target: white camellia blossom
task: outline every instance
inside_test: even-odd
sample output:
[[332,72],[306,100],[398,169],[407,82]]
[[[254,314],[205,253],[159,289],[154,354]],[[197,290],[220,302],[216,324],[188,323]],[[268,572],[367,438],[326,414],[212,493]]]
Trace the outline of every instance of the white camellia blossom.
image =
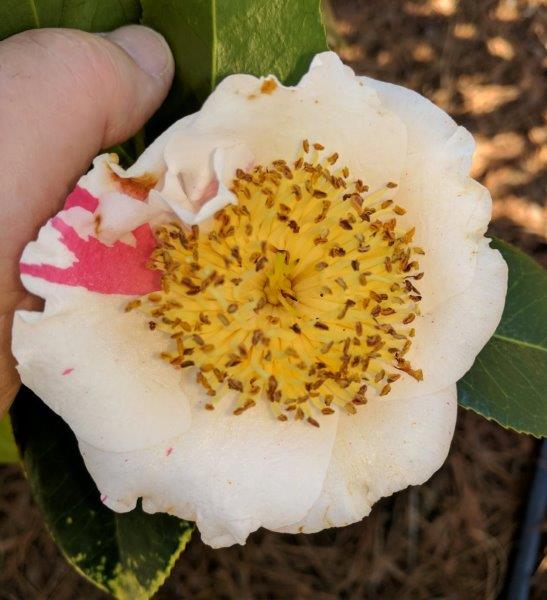
[[132,510],[140,497],[147,512],[163,511],[196,522],[205,543],[218,547],[242,542],[258,527],[284,532],[312,532],[361,520],[379,498],[427,480],[444,462],[453,434],[457,408],[456,381],[467,371],[501,319],[507,283],[507,266],[484,236],[491,212],[490,193],[468,175],[474,144],[470,134],[422,96],[401,87],[354,75],[332,52],[316,55],[308,72],[294,88],[280,85],[276,79],[237,75],[225,78],[198,112],[172,125],[127,171],[120,168],[115,155],[101,155],[68,198],[64,209],[46,224],[22,254],[21,271],[25,288],[46,300],[44,312],[18,311],[14,321],[13,348],[22,380],[70,425],[105,505],[118,512]]

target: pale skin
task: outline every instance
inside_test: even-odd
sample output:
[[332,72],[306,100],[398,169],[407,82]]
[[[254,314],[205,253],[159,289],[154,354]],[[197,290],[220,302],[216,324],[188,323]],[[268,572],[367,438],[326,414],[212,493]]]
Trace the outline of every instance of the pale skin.
[[0,221],[3,231],[0,253],[0,417],[9,407],[21,385],[11,351],[11,330],[14,311],[21,308],[40,309],[41,301],[27,293],[20,282],[18,268],[19,259],[25,244],[36,237],[39,227],[61,207],[65,198],[100,150],[124,141],[137,132],[165,98],[172,80],[174,68],[173,58],[163,38],[145,27],[128,26],[106,35],[95,35],[67,29],[46,29],[25,32],[0,42]]

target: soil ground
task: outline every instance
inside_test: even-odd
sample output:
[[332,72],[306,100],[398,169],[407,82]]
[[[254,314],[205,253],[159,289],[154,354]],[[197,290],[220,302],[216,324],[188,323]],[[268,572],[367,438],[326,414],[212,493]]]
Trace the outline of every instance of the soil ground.
[[[251,536],[246,546],[214,551],[202,545],[196,534],[157,598],[236,599],[288,598],[328,600],[335,599],[493,599],[500,595],[515,545],[515,536],[528,489],[537,447],[536,441],[503,429],[471,413],[461,412],[451,453],[444,467],[428,483],[380,501],[362,523],[313,535],[289,536],[260,531]],[[331,43],[357,72],[411,87],[435,101],[475,134],[479,145],[473,169],[474,175],[489,187],[495,200],[492,233],[514,243],[547,266],[547,209],[544,203],[547,129],[543,120],[545,107],[545,17],[538,0],[461,0],[332,0],[329,20]],[[105,598],[70,569],[49,538],[18,467],[4,467],[0,469],[0,600]],[[547,558],[534,575],[533,598],[547,597]]]

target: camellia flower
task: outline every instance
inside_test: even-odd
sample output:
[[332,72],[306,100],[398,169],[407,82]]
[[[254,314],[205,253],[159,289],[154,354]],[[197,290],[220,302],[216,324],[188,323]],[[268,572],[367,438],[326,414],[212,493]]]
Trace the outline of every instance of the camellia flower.
[[120,169],[115,155],[101,155],[68,198],[63,210],[48,222],[24,252],[20,268],[26,288],[46,300],[43,313],[19,311],[15,317],[13,347],[21,377],[75,431],[84,460],[107,506],[119,512],[132,510],[140,497],[145,511],[164,511],[196,522],[206,543],[216,547],[244,542],[249,533],[262,526],[280,532],[312,532],[361,520],[379,498],[428,479],[444,462],[453,433],[456,414],[456,384],[498,325],[504,302],[508,269],[484,236],[492,204],[488,191],[468,176],[474,144],[471,135],[423,97],[403,88],[354,75],[332,52],[318,55],[297,87],[283,87],[276,79],[237,75],[224,79],[199,112],[174,124],[127,170]]

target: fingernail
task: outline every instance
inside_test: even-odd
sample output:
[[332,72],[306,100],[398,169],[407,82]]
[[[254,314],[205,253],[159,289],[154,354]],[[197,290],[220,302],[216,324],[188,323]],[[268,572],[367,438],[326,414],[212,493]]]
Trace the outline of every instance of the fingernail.
[[128,25],[120,28],[108,33],[102,35],[107,39],[119,46],[128,54],[143,71],[154,77],[160,77],[172,66],[173,58],[170,50],[163,36],[151,29],[140,25]]

